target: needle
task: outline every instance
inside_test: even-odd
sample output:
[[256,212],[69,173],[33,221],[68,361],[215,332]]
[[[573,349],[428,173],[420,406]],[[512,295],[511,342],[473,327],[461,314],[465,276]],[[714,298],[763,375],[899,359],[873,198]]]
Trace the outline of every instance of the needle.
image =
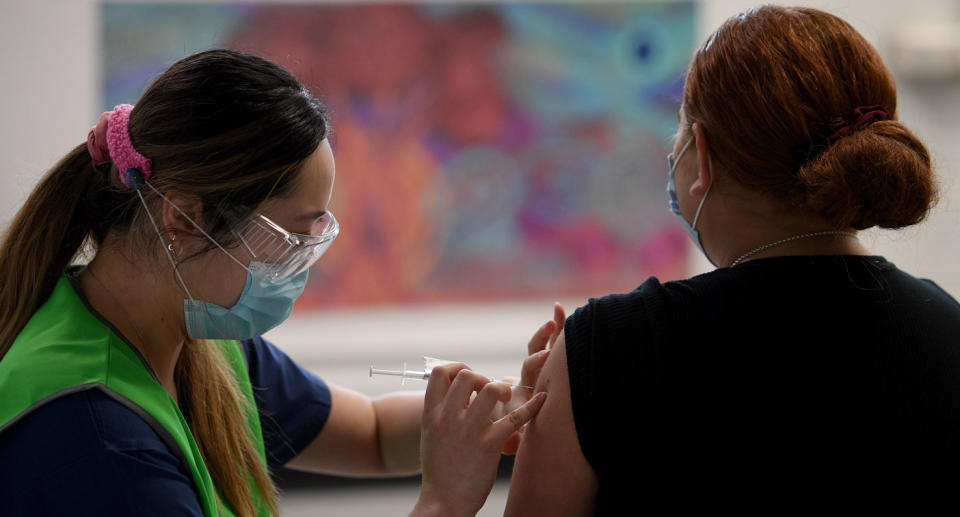
[[[373,375],[383,375],[400,377],[404,380],[409,379],[417,379],[424,380],[429,379],[431,372],[429,371],[424,371],[406,370],[406,365],[404,362],[403,370],[386,370],[370,367],[368,376],[373,377]],[[505,384],[512,386],[533,390],[535,388],[493,379],[491,381]]]

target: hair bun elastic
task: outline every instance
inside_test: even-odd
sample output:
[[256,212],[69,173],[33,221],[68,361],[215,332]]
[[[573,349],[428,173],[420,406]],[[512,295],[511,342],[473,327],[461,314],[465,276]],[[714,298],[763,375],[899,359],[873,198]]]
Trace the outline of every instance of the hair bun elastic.
[[858,118],[854,123],[846,125],[838,130],[829,138],[828,142],[832,143],[838,139],[849,134],[878,120],[888,120],[891,118],[889,113],[886,109],[879,105],[873,105],[871,106],[862,106],[855,109],[854,113]]

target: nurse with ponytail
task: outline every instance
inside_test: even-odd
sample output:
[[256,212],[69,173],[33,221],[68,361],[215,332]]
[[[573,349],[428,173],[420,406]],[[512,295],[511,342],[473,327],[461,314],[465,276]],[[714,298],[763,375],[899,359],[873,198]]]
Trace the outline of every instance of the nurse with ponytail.
[[[436,370],[426,402],[437,418],[424,420],[424,394],[404,392],[373,398],[327,383],[299,366],[260,335],[285,321],[306,283],[310,268],[335,240],[341,228],[328,207],[335,179],[326,110],[290,73],[265,59],[239,52],[216,49],[183,58],[155,79],[135,105],[120,105],[102,115],[88,137],[45,174],[7,230],[0,249],[0,496],[3,515],[276,516],[278,498],[269,472],[280,467],[353,476],[404,475],[420,471],[421,422],[444,423],[443,438],[467,426],[479,441],[499,450],[531,418],[544,400],[485,379],[458,363]],[[449,485],[461,479],[447,471],[456,466],[424,456],[430,468],[417,514],[460,505]],[[523,384],[533,384],[543,354],[524,362]],[[533,337],[531,349],[542,348],[558,326],[552,321]],[[477,464],[492,483],[497,462],[488,454]]]

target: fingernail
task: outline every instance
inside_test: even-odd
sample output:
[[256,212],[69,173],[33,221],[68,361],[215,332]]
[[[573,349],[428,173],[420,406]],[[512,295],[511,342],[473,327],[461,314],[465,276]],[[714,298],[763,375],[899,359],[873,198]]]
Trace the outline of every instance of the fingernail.
[[545,361],[548,357],[551,351],[551,349],[545,349],[538,352],[538,360],[541,362],[545,362]]

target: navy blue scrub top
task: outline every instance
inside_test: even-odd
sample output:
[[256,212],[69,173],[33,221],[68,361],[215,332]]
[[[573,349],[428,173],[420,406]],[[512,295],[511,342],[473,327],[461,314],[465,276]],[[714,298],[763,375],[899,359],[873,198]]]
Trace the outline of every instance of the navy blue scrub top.
[[[152,428],[131,410],[95,388],[65,396],[42,406],[0,435],[0,514],[14,516],[116,516],[203,516],[189,469],[185,469]],[[298,455],[318,434],[329,416],[331,401],[329,389],[323,380],[301,367],[271,343],[261,338],[241,341],[259,411],[269,469],[273,472]]]

